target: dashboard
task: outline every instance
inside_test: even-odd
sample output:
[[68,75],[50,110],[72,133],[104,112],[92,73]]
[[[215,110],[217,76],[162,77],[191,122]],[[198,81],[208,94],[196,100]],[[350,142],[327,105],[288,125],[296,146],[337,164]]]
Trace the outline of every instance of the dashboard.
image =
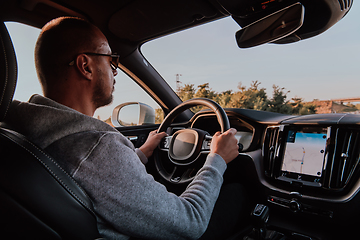
[[[240,118],[233,116],[229,116],[230,126],[234,128],[238,131],[235,136],[238,141],[239,148],[239,152],[246,151],[250,148],[255,131],[252,125],[244,121]],[[195,118],[191,126],[193,128],[198,128],[207,131],[210,135],[214,135],[218,131],[220,131],[220,126],[217,122],[216,117],[214,120],[214,115],[210,114],[204,114]]]
[[[239,179],[248,190],[252,199],[253,204],[266,204],[270,209],[269,226],[279,232],[286,232],[288,236],[303,236],[295,239],[345,239],[356,234],[356,220],[360,213],[360,177],[360,115],[346,114],[323,114],[295,116],[270,113],[241,109],[226,109],[231,127],[238,129],[237,138],[239,142],[239,157],[228,166],[229,170],[227,174],[232,174],[231,179]],[[203,111],[196,114],[191,121],[191,127],[199,128],[213,134],[220,129],[215,115],[210,112]]]

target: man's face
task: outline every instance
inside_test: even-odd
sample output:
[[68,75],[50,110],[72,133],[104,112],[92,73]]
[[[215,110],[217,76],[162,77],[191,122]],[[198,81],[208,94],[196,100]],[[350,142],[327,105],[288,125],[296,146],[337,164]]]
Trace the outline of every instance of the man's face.
[[[110,77],[107,77],[106,73],[104,73],[101,68],[97,69],[99,77],[99,78],[95,83],[93,90],[93,97],[92,101],[96,107],[97,108],[108,105],[113,102],[113,96],[112,94],[114,90],[115,79]],[[112,83],[111,81],[112,78]]]
[[[102,107],[107,105],[111,103],[113,99],[113,94],[115,82],[115,77],[117,74],[117,70],[113,70],[111,67],[111,57],[107,56],[96,56],[96,64],[97,62],[96,70],[97,68],[95,81],[93,89],[93,96],[92,100],[96,108]],[[110,54],[112,53],[109,45],[104,35],[102,33],[99,38],[99,42],[98,44],[99,48],[96,51],[96,53],[106,54]]]

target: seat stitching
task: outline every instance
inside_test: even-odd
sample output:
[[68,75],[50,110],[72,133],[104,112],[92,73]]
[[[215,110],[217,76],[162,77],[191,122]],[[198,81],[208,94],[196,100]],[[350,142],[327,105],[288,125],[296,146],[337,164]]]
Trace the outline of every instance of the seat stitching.
[[[50,167],[49,167],[38,157],[32,152],[25,147],[19,144],[10,137],[5,135],[5,137],[6,137],[24,149],[36,158],[40,162],[41,162],[44,167],[62,184],[69,192],[91,212],[96,216],[95,212],[84,203],[67,185],[52,171]],[[68,173],[63,170],[52,158],[40,149],[35,145],[26,139],[24,139],[26,142],[30,144],[38,150],[43,154],[49,158],[55,165],[59,167],[60,170],[68,176],[69,176],[69,179],[73,182],[81,189],[81,188],[76,181],[73,180]],[[86,192],[84,191],[83,191],[86,196],[90,199]]]
[[[1,106],[4,99],[4,98],[6,86],[8,85],[9,75],[9,69],[8,60],[6,52],[4,43],[4,39],[2,35],[0,33],[1,42],[2,44],[3,54],[4,52],[6,73],[5,83],[3,91],[3,95],[2,93],[1,96],[0,104]],[[4,115],[5,117],[9,109],[10,103],[12,100],[12,98],[13,97],[11,96],[6,106],[6,109]],[[12,96],[16,87],[16,84],[13,84],[12,90]],[[12,52],[16,59],[16,56],[14,48],[12,46]],[[17,74],[17,65],[15,60],[15,71]],[[9,40],[11,44],[11,39],[9,35]],[[5,29],[7,32],[6,26]],[[15,81],[16,83],[16,78]]]
[[[3,89],[3,93],[4,93],[7,85],[8,79],[8,61],[6,52],[4,43],[4,39],[2,35],[0,33],[0,38],[2,45],[3,52],[5,59],[5,76],[6,76],[5,80],[5,84]],[[3,97],[4,99],[4,94],[1,94],[0,105],[2,105]]]

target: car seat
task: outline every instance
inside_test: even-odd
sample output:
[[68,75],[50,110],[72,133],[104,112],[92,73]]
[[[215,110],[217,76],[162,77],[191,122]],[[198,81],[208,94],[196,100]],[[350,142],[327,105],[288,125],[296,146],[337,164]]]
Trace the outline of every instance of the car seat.
[[[2,236],[7,236],[13,239],[97,239],[101,238],[97,228],[96,216],[93,210],[92,203],[86,194],[77,184],[50,156],[19,133],[0,127],[0,227]],[[4,23],[0,21],[0,123],[4,119],[13,97],[17,79],[17,66],[15,52],[8,32]]]

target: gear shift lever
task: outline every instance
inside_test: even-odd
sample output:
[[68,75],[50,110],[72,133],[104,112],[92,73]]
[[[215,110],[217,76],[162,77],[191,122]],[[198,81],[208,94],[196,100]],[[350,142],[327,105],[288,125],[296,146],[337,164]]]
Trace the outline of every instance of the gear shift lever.
[[256,239],[263,240],[266,238],[266,224],[269,218],[269,208],[266,206],[262,204],[257,204],[252,213],[251,212],[251,217],[254,223],[255,227],[255,229]]
[[253,222],[254,227],[252,231],[249,235],[244,237],[243,240],[282,240],[286,238],[284,235],[276,231],[268,230],[266,227],[269,217],[269,208],[266,206],[262,204],[257,204],[252,213],[251,214],[252,224]]

